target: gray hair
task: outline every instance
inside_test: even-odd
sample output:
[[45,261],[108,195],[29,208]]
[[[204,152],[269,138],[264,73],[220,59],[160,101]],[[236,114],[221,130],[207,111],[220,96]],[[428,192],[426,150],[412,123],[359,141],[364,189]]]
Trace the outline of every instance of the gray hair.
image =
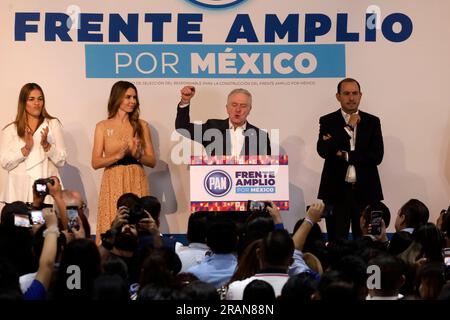
[[231,96],[237,93],[241,93],[249,97],[250,107],[252,104],[252,94],[246,89],[240,88],[239,88],[232,90],[228,95],[227,102],[227,104]]

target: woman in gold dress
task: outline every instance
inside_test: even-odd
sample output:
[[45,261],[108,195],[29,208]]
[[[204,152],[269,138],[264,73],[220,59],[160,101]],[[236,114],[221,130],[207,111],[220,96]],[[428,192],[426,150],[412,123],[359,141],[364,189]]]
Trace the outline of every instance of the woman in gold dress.
[[135,193],[138,197],[149,195],[149,186],[143,166],[154,167],[156,162],[149,126],[147,122],[139,118],[139,101],[136,87],[132,83],[125,81],[118,81],[112,87],[108,103],[108,118],[96,124],[92,157],[92,167],[96,169],[105,168],[103,173],[98,201],[96,243],[100,243],[102,233],[106,232],[111,226],[116,214],[116,201],[122,194],[130,192]]

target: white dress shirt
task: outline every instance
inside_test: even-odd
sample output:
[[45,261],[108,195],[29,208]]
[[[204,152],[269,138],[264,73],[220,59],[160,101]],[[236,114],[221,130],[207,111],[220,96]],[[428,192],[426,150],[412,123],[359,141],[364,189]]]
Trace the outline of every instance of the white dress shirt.
[[242,126],[234,127],[230,120],[229,123],[229,129],[231,140],[231,155],[234,156],[240,156],[244,143],[245,139],[244,132],[246,130],[247,122],[245,122]]
[[[349,165],[347,171],[345,181],[351,183],[355,183],[357,178],[356,175],[356,171],[354,166],[353,165]],[[346,127],[345,129],[347,133],[350,137],[350,150],[354,152],[355,148],[357,126],[355,126],[352,131]],[[349,123],[350,115],[346,113],[341,109],[341,112],[343,116],[346,123],[347,124]],[[346,160],[348,161],[348,156],[347,154]],[[358,111],[354,113],[358,115]]]
[[[12,124],[3,129],[0,150],[0,161],[3,168],[8,171],[8,175],[6,183],[4,184],[0,200],[8,202],[16,201],[33,202],[33,194],[32,187],[35,180],[52,176],[56,176],[60,178],[58,171],[58,167],[62,167],[65,163],[66,159],[66,150],[64,142],[61,123],[55,118],[50,120],[46,120],[38,127],[33,136],[34,143],[32,149],[27,157],[23,156],[21,149],[25,144],[24,140],[18,136],[16,126]],[[40,144],[41,140],[41,132],[47,126],[49,130],[47,140],[51,146],[49,150],[45,152]],[[47,203],[52,203],[52,199],[49,195],[46,200]]]

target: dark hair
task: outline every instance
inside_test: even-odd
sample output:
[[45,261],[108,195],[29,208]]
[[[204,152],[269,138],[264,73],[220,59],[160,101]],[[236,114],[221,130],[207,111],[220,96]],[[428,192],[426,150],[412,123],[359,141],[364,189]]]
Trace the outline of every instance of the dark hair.
[[140,202],[142,206],[151,216],[154,219],[158,226],[159,226],[159,222],[161,209],[161,204],[159,200],[155,197],[153,196],[144,196],[140,198]]
[[93,294],[93,300],[112,301],[128,301],[129,299],[128,287],[126,281],[120,276],[116,274],[102,274],[94,281]]
[[422,285],[426,284],[429,288],[428,292],[428,296],[425,297],[421,295],[421,299],[430,299],[435,300],[438,296],[446,282],[445,273],[445,265],[442,263],[426,263],[420,267],[418,271],[417,284],[417,289]]
[[108,257],[103,261],[102,266],[103,270],[103,274],[108,275],[117,275],[124,279],[125,281],[128,277],[128,268],[126,264],[123,260],[123,259],[118,256],[114,255],[108,255]]
[[421,253],[430,261],[439,262],[443,262],[442,250],[444,246],[444,240],[440,231],[433,223],[427,223],[415,229],[413,233],[414,241],[421,245]]
[[0,256],[0,301],[4,302],[6,300],[23,300],[21,289],[20,291],[19,276],[17,270],[11,261],[5,258]]
[[197,301],[201,301],[220,302],[220,296],[216,288],[212,284],[208,283],[198,280],[197,280],[190,283],[181,289],[181,296],[186,300]]
[[192,213],[189,217],[187,231],[187,239],[190,244],[194,242],[199,243],[206,243],[206,233],[207,217],[208,213],[206,212],[199,211]]
[[419,200],[415,199],[411,199],[402,206],[400,210],[400,214],[405,216],[405,226],[413,228],[417,228],[427,222],[429,218],[429,211],[427,207],[424,203]]
[[139,290],[137,297],[138,302],[139,301],[145,301],[152,300],[150,301],[161,300],[175,300],[175,296],[174,290],[170,286],[157,284],[153,283],[149,283]]
[[293,254],[294,250],[294,243],[286,229],[280,230],[275,230],[267,235],[263,240],[261,247],[261,251],[263,258],[265,264],[271,266],[278,266],[286,264]]
[[404,262],[399,258],[395,256],[388,254],[379,254],[379,255],[370,260],[368,264],[369,267],[375,265],[379,267],[381,272],[380,277],[380,289],[386,292],[393,292],[400,289],[402,282],[402,278],[406,273],[406,266]]
[[353,283],[354,289],[360,299],[364,300],[367,294],[367,280],[368,276],[367,271],[367,264],[362,257],[355,255],[348,255],[343,257],[337,263],[335,269],[340,272]]
[[17,227],[13,225],[0,225],[0,256],[6,257],[13,264],[19,275],[20,275],[37,271],[38,265],[32,251],[33,237],[29,228]]
[[341,87],[343,83],[350,82],[356,83],[358,87],[358,89],[361,93],[361,87],[358,81],[352,78],[346,78],[342,80],[338,83],[337,88],[337,93],[340,94]]
[[262,239],[258,239],[247,245],[242,253],[238,258],[238,262],[235,270],[232,276],[229,281],[229,283],[246,279],[256,274],[259,269],[259,262],[258,258],[256,254],[256,250],[260,247],[262,243]]
[[247,246],[255,240],[262,239],[275,229],[274,221],[269,212],[265,211],[257,211],[251,212],[246,220],[243,233],[241,237],[239,238],[239,242],[237,251],[239,256],[241,255]]
[[122,206],[126,206],[126,207],[130,208],[134,205],[140,202],[140,198],[135,194],[130,192],[131,193],[125,193],[123,194],[117,199],[116,206],[117,209]]
[[15,202],[5,204],[5,205],[2,209],[1,213],[0,222],[1,225],[10,226],[14,226],[14,218],[15,214],[24,214],[29,215],[29,209],[27,205],[23,202],[21,201],[13,201]]
[[315,292],[317,290],[318,282],[310,273],[306,272],[302,272],[302,273],[289,277],[288,281],[285,284],[282,289],[281,296],[281,300],[285,301],[298,302],[305,302],[310,301],[312,296]]
[[162,247],[157,249],[153,249],[142,264],[142,270],[140,274],[139,284],[142,289],[147,285],[152,284],[165,287],[174,285],[176,281],[175,276],[181,269],[181,261],[175,252],[165,247]]
[[391,214],[389,209],[383,202],[379,201],[372,204],[367,205],[362,212],[362,214],[365,217],[366,221],[370,221],[369,217],[371,216],[371,212],[376,211],[381,211],[382,213],[382,218],[384,222],[386,229],[387,229],[390,223],[391,218]]
[[340,272],[335,270],[331,270],[331,271],[324,273],[319,282],[317,291],[319,294],[321,300],[330,302],[341,301],[349,302],[350,301],[357,301],[358,297],[357,293],[350,279],[349,279],[344,275]]
[[238,234],[236,225],[232,221],[223,220],[220,218],[217,219],[213,218],[211,222],[208,223],[206,234],[207,237],[206,242],[208,246],[214,253],[219,254],[226,254],[231,253],[236,250],[237,242],[238,238]]
[[271,284],[263,280],[256,279],[247,284],[248,285],[244,288],[242,301],[260,303],[275,302],[276,298],[275,292]]
[[[101,264],[100,255],[96,245],[92,240],[84,239],[76,239],[69,242],[63,251],[56,284],[54,298],[63,300],[68,299],[83,300],[87,300],[91,298],[95,278],[100,274]],[[72,276],[72,274],[68,272],[68,267],[75,265],[79,267],[81,279],[80,284],[81,285],[80,289],[70,290],[67,285],[68,278]]]

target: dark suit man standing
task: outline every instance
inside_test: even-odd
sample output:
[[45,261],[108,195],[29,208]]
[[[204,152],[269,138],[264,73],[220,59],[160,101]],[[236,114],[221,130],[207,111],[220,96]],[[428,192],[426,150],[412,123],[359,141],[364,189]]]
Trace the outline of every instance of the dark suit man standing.
[[350,221],[352,226],[352,234],[354,238],[361,237],[359,222],[360,213],[365,206],[384,199],[377,167],[382,161],[384,150],[380,121],[378,117],[359,110],[358,109],[362,94],[359,83],[355,79],[347,78],[338,83],[336,97],[341,105],[341,109],[321,117],[320,121],[320,130],[317,145],[317,150],[320,156],[325,159],[319,190],[318,198],[323,200],[326,205],[326,224],[329,240],[346,239],[349,233]]
[[190,122],[190,102],[195,94],[195,87],[191,86],[186,86],[181,89],[181,99],[177,109],[177,115],[175,123],[175,127],[180,134],[200,143],[204,146],[208,155],[271,155],[270,141],[266,132],[250,124],[247,119],[252,107],[252,97],[250,92],[245,89],[234,89],[229,93],[227,101],[226,108],[229,118],[227,119],[209,119],[203,124],[194,124]]

